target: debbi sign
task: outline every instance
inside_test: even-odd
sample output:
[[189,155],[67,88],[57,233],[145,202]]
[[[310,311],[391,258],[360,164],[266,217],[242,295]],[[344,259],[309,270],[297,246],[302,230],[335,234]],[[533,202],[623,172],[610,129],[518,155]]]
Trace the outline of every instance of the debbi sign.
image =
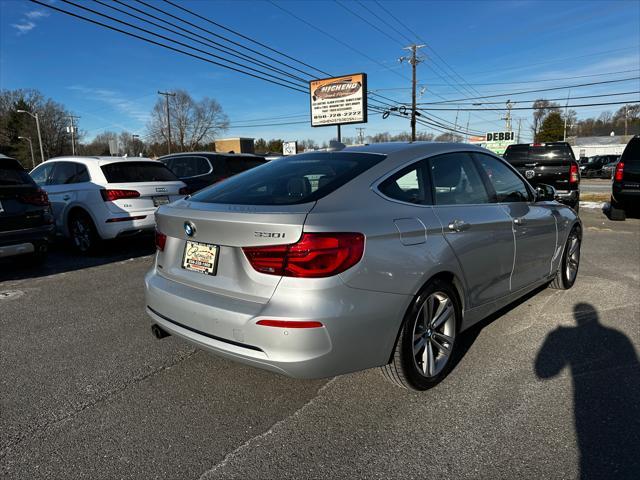
[[348,124],[367,122],[367,95],[366,74],[361,73],[310,81],[311,124],[313,127]]

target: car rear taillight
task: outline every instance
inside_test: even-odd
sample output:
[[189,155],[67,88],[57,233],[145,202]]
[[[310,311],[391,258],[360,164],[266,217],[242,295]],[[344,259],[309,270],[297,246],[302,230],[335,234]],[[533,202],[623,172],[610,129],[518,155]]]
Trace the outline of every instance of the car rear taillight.
[[624,163],[621,161],[616,164],[614,178],[615,181],[622,181],[624,176]]
[[295,244],[258,247],[245,247],[243,250],[249,262],[256,271],[263,273],[282,276],[305,278],[316,278],[333,276],[346,270],[360,261],[364,251],[364,235],[360,233],[305,233],[299,241]]
[[166,243],[167,236],[164,234],[156,230],[155,233],[155,244],[158,251],[164,251],[164,250]]
[[140,193],[134,190],[112,189],[103,189],[99,191],[104,201],[114,201],[119,199],[136,198],[140,197]]
[[570,167],[570,177],[569,182],[572,183],[577,183],[579,180],[579,172],[578,165],[574,163],[572,163]]
[[43,189],[39,189],[34,193],[19,196],[19,200],[24,203],[36,206],[50,206],[50,204],[47,193]]

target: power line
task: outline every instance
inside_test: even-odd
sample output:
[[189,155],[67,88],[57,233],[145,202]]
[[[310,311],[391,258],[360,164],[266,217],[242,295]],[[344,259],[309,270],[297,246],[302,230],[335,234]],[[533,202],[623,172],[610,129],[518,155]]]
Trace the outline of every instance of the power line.
[[[573,100],[578,99],[595,98],[615,96],[622,96],[627,95],[636,94],[640,93],[640,91],[632,91],[628,92],[613,93],[593,95],[579,96],[572,96],[571,99]],[[449,103],[452,105],[474,105],[478,106],[482,105],[503,104],[504,100],[499,102],[481,102],[477,103],[471,102],[460,102],[462,103],[455,102]],[[525,103],[534,102],[541,99],[530,99],[526,100],[517,100],[517,103]],[[559,98],[543,99],[549,101],[557,101],[566,100],[566,97]]]
[[288,83],[291,85],[302,86],[300,85],[294,84],[290,81],[277,76],[234,61],[229,59],[209,52],[185,43],[135,25],[125,21],[84,6],[75,3],[69,0],[60,0],[63,2],[78,8],[127,26],[146,33],[163,39],[198,52],[243,68]]
[[185,12],[227,31],[258,45],[266,49],[314,70],[328,76],[329,74],[317,68],[299,60],[254,39],[243,34],[211,20],[169,0],[162,0],[165,2],[180,10]]
[[257,75],[242,70],[192,53],[139,35],[99,21],[60,8],[48,3],[38,0],[28,0],[31,2],[47,8],[85,21],[123,34],[143,41],[149,43],[195,58],[214,65],[234,71],[255,78],[293,90],[303,93],[308,93],[307,91],[273,80]]
[[[472,111],[470,112],[479,111],[502,111],[506,108],[480,108],[476,109],[468,108],[440,108],[427,107],[419,110],[432,111]],[[631,103],[627,101],[623,101],[621,102],[615,102],[595,103],[589,104],[567,105],[566,108],[575,108],[596,106],[619,105],[623,105]],[[549,107],[512,107],[511,110],[536,110]]]
[[500,94],[481,97],[470,97],[442,102],[420,102],[421,105],[434,105],[448,103],[453,103],[461,101],[471,100],[475,99],[492,98],[525,94],[528,93],[532,93],[567,89],[572,88],[578,88],[580,87],[597,85],[623,82],[640,79],[640,76],[636,76],[623,79],[601,81],[597,82],[592,82],[580,84],[563,86],[564,87],[555,87],[522,91],[518,92],[511,92]]

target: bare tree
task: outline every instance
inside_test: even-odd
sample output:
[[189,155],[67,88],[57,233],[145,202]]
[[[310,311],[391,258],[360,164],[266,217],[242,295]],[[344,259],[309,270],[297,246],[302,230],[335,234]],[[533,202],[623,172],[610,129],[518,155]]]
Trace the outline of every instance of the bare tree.
[[[228,128],[229,121],[221,106],[213,99],[206,97],[196,102],[185,90],[174,90],[175,95],[169,98],[169,114],[171,125],[171,142],[175,149],[181,151],[191,151],[202,145],[213,142],[217,136]],[[149,136],[154,142],[167,142],[168,136],[166,105],[164,99],[158,99],[152,111],[151,120],[148,126]]]

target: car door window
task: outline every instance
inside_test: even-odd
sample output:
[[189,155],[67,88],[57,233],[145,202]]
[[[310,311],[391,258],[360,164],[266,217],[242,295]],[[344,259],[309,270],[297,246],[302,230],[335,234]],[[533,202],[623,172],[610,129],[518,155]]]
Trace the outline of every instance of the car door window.
[[57,162],[54,169],[50,179],[49,184],[54,185],[58,185],[74,183],[76,176],[76,164],[71,162]]
[[500,203],[527,202],[531,200],[531,195],[529,190],[521,178],[517,175],[506,165],[500,160],[489,155],[478,153],[473,154],[491,186],[495,192],[494,201]]
[[46,185],[49,178],[53,170],[55,163],[43,163],[34,169],[30,174],[33,179],[37,184],[38,186],[42,186]]
[[75,173],[73,177],[66,183],[81,183],[90,181],[90,177],[87,169],[85,165],[79,163],[75,163]]
[[429,159],[431,170],[431,177],[433,185],[433,192],[436,205],[480,204],[489,203],[489,195],[471,156],[464,152],[455,152],[436,156]]
[[378,188],[381,193],[392,199],[415,204],[425,204],[430,203],[427,186],[425,184],[425,175],[426,163],[422,161],[403,169],[393,175],[381,183]]
[[188,156],[182,156],[178,157],[170,158],[164,163],[180,178],[187,178],[207,174],[210,170],[209,162],[204,157]]

